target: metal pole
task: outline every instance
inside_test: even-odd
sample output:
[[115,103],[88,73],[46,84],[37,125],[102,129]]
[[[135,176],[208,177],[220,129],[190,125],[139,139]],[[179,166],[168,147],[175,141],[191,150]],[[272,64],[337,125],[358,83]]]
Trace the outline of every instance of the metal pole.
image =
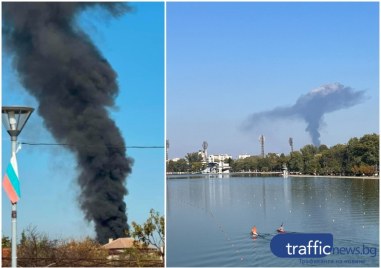
[[[17,205],[16,203],[12,203],[12,211],[11,215],[12,219],[12,240],[11,244],[12,252],[12,263],[11,261],[12,267],[17,267],[17,246],[16,225],[17,213],[16,211]],[[11,136],[12,150],[12,157],[16,152],[17,140],[17,136]]]

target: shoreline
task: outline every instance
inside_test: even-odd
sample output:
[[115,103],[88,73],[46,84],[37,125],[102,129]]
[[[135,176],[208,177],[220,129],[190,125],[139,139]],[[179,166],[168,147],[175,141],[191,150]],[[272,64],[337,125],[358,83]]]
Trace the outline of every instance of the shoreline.
[[[261,176],[280,175],[277,177],[283,177],[281,172],[235,172],[233,173],[220,173],[222,174],[214,173],[205,174],[199,173],[192,173],[170,174],[166,173],[166,178],[181,177],[205,177],[210,176],[215,177],[220,175],[226,178],[227,177],[229,176],[233,177],[239,175],[254,175]],[[311,175],[295,174],[288,175],[288,177],[303,178],[303,177],[312,178],[321,178],[342,179],[366,179],[377,180],[380,178],[377,176],[350,176],[328,175]]]
[[289,175],[289,177],[321,177],[337,179],[343,178],[344,179],[371,179],[375,180],[380,178],[379,177],[373,176],[347,176],[329,175]]

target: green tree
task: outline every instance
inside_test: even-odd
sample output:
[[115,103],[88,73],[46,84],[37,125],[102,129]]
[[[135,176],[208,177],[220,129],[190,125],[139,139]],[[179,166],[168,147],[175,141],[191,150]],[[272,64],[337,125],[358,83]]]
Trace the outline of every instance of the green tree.
[[361,169],[369,172],[371,168],[373,169],[376,174],[379,160],[379,134],[367,134],[360,138],[353,138],[348,141],[345,160],[346,164],[346,172],[349,173],[360,175],[360,171]]
[[187,153],[187,156],[186,154],[185,158],[188,162],[190,164],[197,162],[202,162],[203,159],[202,158],[201,154],[198,153],[198,152],[195,152],[191,153]]
[[194,153],[187,153],[187,156],[186,154],[185,158],[188,163],[188,170],[192,172],[199,172],[201,171],[203,166],[202,163],[203,159],[201,155],[197,152],[192,152]]
[[303,157],[303,173],[308,174],[315,174],[317,171],[318,165],[317,160],[315,157],[316,152],[317,154],[318,149],[313,145],[307,145],[300,149]]
[[361,157],[361,161],[366,165],[373,166],[379,163],[379,135],[375,134],[367,134],[360,138],[360,143],[364,150],[363,156]]
[[318,152],[321,153],[330,149],[325,145],[323,144],[318,147]]
[[164,217],[159,215],[160,214],[153,209],[150,210],[150,215],[146,222],[140,225],[133,221],[132,226],[133,229],[131,233],[132,237],[133,237],[141,242],[146,246],[151,245],[157,248],[162,256],[164,256],[165,222]]
[[2,239],[2,248],[10,248],[11,246],[11,242],[9,237],[8,236],[4,236],[3,234]]
[[345,164],[346,146],[341,144],[337,144],[329,149],[322,152],[320,160],[320,162],[322,174],[329,175],[336,175],[345,173]]
[[174,161],[173,160],[169,160],[168,162],[167,160],[166,167],[166,172],[175,172],[175,166],[176,166]]
[[202,169],[203,168],[203,164],[200,162],[193,162],[190,167],[190,171],[193,172],[200,172]]
[[293,151],[295,152],[291,152],[288,162],[288,167],[291,172],[302,172],[303,170],[304,165],[303,158],[302,154],[298,151]]
[[173,172],[187,172],[188,170],[188,165],[187,161],[183,158],[182,158],[177,161],[173,161]]

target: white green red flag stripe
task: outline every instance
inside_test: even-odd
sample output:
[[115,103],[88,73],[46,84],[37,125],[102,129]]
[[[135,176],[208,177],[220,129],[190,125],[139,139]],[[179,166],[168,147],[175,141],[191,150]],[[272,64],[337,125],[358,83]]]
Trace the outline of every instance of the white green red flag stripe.
[[10,200],[12,203],[16,203],[19,199],[21,197],[20,190],[19,179],[18,174],[18,170],[16,156],[14,153],[11,158],[10,162],[7,167],[6,172],[3,179],[3,187]]

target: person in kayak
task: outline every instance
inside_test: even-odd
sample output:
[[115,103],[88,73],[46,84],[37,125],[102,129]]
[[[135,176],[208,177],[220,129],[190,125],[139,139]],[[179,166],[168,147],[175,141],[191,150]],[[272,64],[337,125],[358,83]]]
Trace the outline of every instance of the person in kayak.
[[276,230],[281,233],[285,232],[284,229],[283,224],[282,222],[281,226]]
[[256,226],[253,226],[251,230],[251,234],[254,236],[258,236],[257,230]]

